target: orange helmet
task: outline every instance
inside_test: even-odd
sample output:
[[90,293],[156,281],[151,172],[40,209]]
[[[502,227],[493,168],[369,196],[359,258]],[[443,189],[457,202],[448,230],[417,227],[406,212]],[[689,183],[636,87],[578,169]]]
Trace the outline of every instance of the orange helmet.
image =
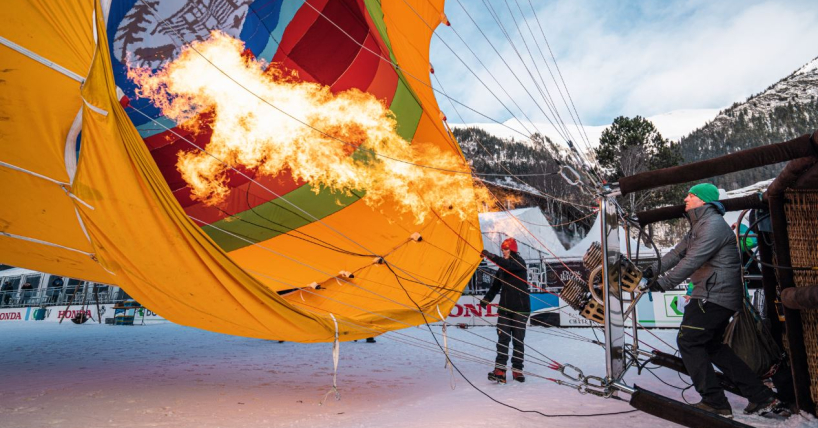
[[518,246],[517,241],[513,238],[508,238],[502,242],[501,249],[506,250],[504,249],[508,249],[514,252],[518,252]]

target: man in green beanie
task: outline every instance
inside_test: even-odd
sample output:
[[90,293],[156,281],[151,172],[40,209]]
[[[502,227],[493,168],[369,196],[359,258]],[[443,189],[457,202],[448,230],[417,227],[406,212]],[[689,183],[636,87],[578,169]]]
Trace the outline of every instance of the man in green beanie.
[[656,291],[665,291],[689,280],[694,284],[689,302],[686,306],[677,340],[679,351],[696,390],[703,397],[695,407],[727,417],[732,417],[732,409],[716,376],[713,367],[713,363],[735,384],[750,402],[744,412],[764,414],[778,409],[780,403],[755,374],[722,340],[726,328],[732,316],[742,308],[744,292],[740,274],[741,260],[734,233],[723,217],[725,210],[720,202],[718,189],[713,184],[703,183],[692,186],[685,200],[685,215],[690,224],[690,230],[678,244],[661,259],[662,272],[658,272],[658,264],[654,264],[652,271],[664,275],[658,278],[652,289]]

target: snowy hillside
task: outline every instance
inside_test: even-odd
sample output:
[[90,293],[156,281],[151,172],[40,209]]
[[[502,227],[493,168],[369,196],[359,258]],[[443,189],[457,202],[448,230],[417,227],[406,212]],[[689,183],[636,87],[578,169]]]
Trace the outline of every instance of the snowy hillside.
[[[720,109],[688,109],[674,111],[646,118],[654,123],[661,134],[666,138],[676,141],[715,118]],[[557,143],[564,142],[564,138],[554,125],[547,123],[521,123],[514,118],[502,124],[488,123],[452,124],[454,128],[478,127],[499,138],[512,139],[519,141],[526,141],[525,136],[535,132],[539,132]],[[584,132],[593,147],[597,145],[602,132],[610,125],[586,126],[580,129],[570,124],[567,129],[574,142],[578,142],[578,147],[583,147],[580,131]]]
[[713,121],[715,126],[731,121],[740,113],[744,113],[749,117],[757,115],[765,116],[773,112],[775,108],[785,106],[789,104],[806,104],[814,102],[818,97],[818,57],[783,79],[768,88],[764,91],[747,99],[744,103],[736,104],[729,109],[719,113]]
[[[818,126],[818,57],[760,93],[750,97],[745,102],[737,103],[719,113],[713,120],[682,139],[680,147],[686,163],[708,159],[746,149],[786,141],[802,135],[814,132]],[[775,177],[784,165],[779,164],[731,174],[713,179],[715,184],[728,190],[732,190]]]

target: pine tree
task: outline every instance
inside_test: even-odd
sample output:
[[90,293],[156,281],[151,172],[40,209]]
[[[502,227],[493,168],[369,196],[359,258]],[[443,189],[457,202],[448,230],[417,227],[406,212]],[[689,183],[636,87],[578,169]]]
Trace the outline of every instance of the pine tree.
[[[603,131],[596,152],[598,161],[607,174],[609,181],[617,181],[622,177],[629,176],[647,171],[675,166],[683,160],[680,145],[664,138],[650,121],[640,116],[632,118],[621,116],[615,119],[610,127]],[[632,194],[624,203],[625,209],[632,213],[645,209],[678,202],[683,193],[678,185]]]

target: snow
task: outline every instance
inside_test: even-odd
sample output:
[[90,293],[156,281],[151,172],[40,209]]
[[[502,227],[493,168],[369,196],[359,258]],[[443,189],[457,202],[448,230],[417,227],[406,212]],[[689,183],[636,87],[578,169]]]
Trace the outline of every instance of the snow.
[[795,72],[795,74],[806,74],[814,70],[818,69],[818,58],[816,58],[811,61]]
[[647,118],[655,125],[664,138],[674,141],[679,141],[682,137],[686,136],[693,131],[703,126],[708,122],[714,119],[722,109],[681,109]]
[[539,190],[532,186],[525,183],[512,178],[508,176],[505,176],[501,178],[491,179],[482,179],[482,181],[495,186],[519,191],[537,196],[544,196]]
[[[414,328],[380,336],[376,344],[345,342],[341,344],[338,383],[340,402],[330,395],[324,405],[318,405],[332,384],[331,344],[282,343],[222,335],[168,323],[132,327],[66,323],[22,322],[0,324],[3,357],[0,361],[0,426],[105,427],[391,427],[579,427],[605,425],[645,428],[671,427],[676,425],[639,412],[616,416],[584,418],[549,418],[517,412],[494,403],[458,377],[452,379],[441,354],[397,342],[411,337],[431,342],[429,330]],[[455,356],[455,364],[478,388],[501,402],[546,413],[583,414],[631,410],[625,402],[584,395],[536,376],[561,377],[557,373],[537,363],[538,351],[558,361],[577,365],[587,374],[604,375],[603,350],[597,346],[553,335],[554,329],[531,327],[527,335],[527,370],[532,373],[525,384],[495,385],[486,380],[489,362],[469,362]],[[493,328],[450,329],[449,346],[489,360],[493,357],[495,333]],[[785,421],[740,415],[745,400],[730,396],[739,421],[762,427],[804,428],[818,424],[816,418],[796,416]],[[634,370],[625,380],[678,399],[680,394],[648,374],[637,376]],[[663,368],[655,373],[671,384],[680,385],[679,377]],[[656,335],[673,344],[674,330],[655,330]],[[668,348],[643,332],[640,337],[655,347]],[[585,337],[592,337],[591,329],[572,329]],[[685,393],[687,400],[699,400],[694,392]],[[456,340],[468,341],[483,348],[465,345]]]
[[776,178],[772,178],[767,180],[761,181],[745,187],[726,192],[722,189],[720,189],[720,199],[727,198],[734,198],[746,196],[751,194],[755,194],[759,192],[765,192],[767,189]]
[[[654,124],[663,137],[676,141],[703,126],[717,116],[721,109],[681,109],[653,116],[646,118]],[[452,127],[478,127],[499,138],[526,141],[527,136],[533,132],[539,132],[547,136],[556,143],[563,143],[565,139],[561,136],[561,132],[553,125],[549,123],[522,123],[515,119],[510,119],[502,124],[488,123],[452,124]],[[601,134],[609,125],[602,125],[598,126],[586,126],[582,127],[592,147],[598,145]],[[566,125],[577,148],[584,149],[585,145],[577,127],[573,125]]]

